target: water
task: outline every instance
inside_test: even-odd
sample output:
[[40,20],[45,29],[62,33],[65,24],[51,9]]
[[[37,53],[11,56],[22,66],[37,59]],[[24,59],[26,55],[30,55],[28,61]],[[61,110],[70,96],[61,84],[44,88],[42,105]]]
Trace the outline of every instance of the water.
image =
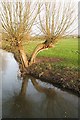
[[[8,53],[2,50],[0,50],[0,58],[2,58],[2,65],[0,61],[0,69],[1,75],[0,73],[0,78],[2,78],[2,117],[5,118],[77,118],[78,116],[78,97],[67,92],[62,91],[59,89],[49,84],[47,84],[30,76],[26,76],[26,79],[22,82],[18,76],[17,74],[19,70],[18,65],[13,56],[11,53]],[[25,96],[22,94],[26,94]],[[1,109],[0,111],[1,113]]]

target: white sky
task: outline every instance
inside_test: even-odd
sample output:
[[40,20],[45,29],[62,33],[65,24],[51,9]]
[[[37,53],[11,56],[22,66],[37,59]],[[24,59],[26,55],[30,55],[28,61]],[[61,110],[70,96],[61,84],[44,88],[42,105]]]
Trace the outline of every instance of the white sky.
[[[74,32],[70,33],[73,35],[78,35],[78,19],[77,18],[73,26],[71,26],[71,29],[75,28],[73,27],[77,28]],[[78,14],[78,3],[80,0],[72,0],[72,2],[75,7],[75,12],[74,17],[76,13],[77,16]],[[70,0],[56,0],[57,4],[59,2],[65,3],[68,4],[66,3],[71,1]],[[34,1],[45,2],[54,2],[55,0],[36,0]],[[35,28],[34,26],[33,28],[34,34],[36,31],[34,30]]]
[[[78,14],[78,3],[80,0],[72,0],[72,1],[75,6],[75,11],[76,13],[74,14]],[[55,0],[34,0],[34,2],[54,2]],[[23,1],[24,3],[24,0],[2,0],[0,1],[10,2]],[[56,0],[57,3],[58,2],[65,2],[66,3],[71,1],[69,0]],[[76,35],[77,34],[78,36],[78,27],[77,30],[74,32],[72,33]],[[78,18],[75,22],[76,26],[78,26]],[[37,28],[33,27],[34,34],[36,32],[38,32],[34,30]],[[29,1],[29,0],[26,0],[26,2]],[[31,1],[33,2],[33,0],[30,0]]]

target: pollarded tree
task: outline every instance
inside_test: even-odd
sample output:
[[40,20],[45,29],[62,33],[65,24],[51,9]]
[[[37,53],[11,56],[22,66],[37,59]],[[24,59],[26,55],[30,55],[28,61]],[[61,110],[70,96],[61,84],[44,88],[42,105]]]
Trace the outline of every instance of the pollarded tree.
[[3,29],[2,30],[2,36],[3,42],[5,41],[6,46],[5,48],[6,50],[11,52],[14,53],[14,56],[17,61],[19,64],[21,70],[26,69],[24,68],[28,67],[28,59],[29,61],[28,54],[27,56],[23,48],[23,43],[24,41],[28,42],[30,40],[31,32],[32,27],[35,20],[40,11],[40,9],[38,3],[34,3],[29,1],[27,3],[26,0],[24,2],[20,1],[21,2],[2,2],[1,11],[1,24]]
[[73,3],[69,1],[67,2],[54,2],[56,1],[52,2],[41,3],[41,7],[43,4],[44,11],[41,11],[43,12],[39,14],[39,24],[37,26],[39,29],[41,33],[43,33],[45,41],[42,43],[38,45],[37,46],[34,51],[31,58],[31,62],[35,61],[35,59],[37,55],[39,52],[44,50],[55,46],[55,43],[62,39],[64,37],[71,34],[72,32],[76,30],[77,26],[76,25],[77,15],[75,11],[75,7]]
[[[7,50],[13,53],[15,58],[19,64],[20,68],[20,70],[22,70],[24,71],[27,67],[35,62],[35,59],[38,53],[43,50],[44,50],[55,46],[53,45],[63,37],[67,35],[74,30],[71,29],[71,27],[75,20],[76,19],[75,14],[75,10],[71,3],[65,4],[65,3],[63,4],[55,2],[38,3],[26,2],[25,0],[24,2],[20,1],[21,2],[2,2],[1,11],[1,22],[3,29],[3,34],[2,32],[3,37],[3,41],[6,41],[6,45],[8,45],[8,47],[6,47]],[[37,45],[32,54],[30,58],[26,54],[23,48],[23,41],[28,42],[31,36],[31,30],[37,16],[39,21],[37,23],[38,27],[43,34],[45,39],[46,40],[42,43]]]

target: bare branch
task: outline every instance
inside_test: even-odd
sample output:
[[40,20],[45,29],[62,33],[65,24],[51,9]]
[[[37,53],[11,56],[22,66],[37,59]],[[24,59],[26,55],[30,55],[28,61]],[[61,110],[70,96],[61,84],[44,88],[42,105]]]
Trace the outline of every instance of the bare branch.
[[[66,35],[67,30],[69,34],[69,30],[71,34],[70,26],[71,27],[73,25],[77,17],[75,14],[75,10],[73,5],[72,2],[66,3],[65,3],[57,2],[59,3],[55,2],[46,2],[48,3],[43,3],[43,4],[45,15],[44,24],[42,21],[42,16],[40,13],[39,16],[40,26],[37,27],[41,27],[38,29],[41,30],[44,35],[45,37],[46,35],[46,39],[49,39],[47,40],[52,41],[51,39],[53,38],[53,43],[56,43],[54,42],[58,40],[58,39],[64,37],[62,36],[66,36]],[[55,37],[56,39],[54,39]]]

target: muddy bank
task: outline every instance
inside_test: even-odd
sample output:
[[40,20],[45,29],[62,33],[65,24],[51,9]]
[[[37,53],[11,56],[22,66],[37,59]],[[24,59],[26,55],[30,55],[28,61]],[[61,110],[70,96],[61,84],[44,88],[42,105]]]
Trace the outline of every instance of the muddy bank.
[[47,63],[59,62],[64,61],[64,59],[62,58],[53,58],[49,57],[51,58],[47,57],[37,57],[36,59],[36,63],[49,62]]
[[47,82],[53,84],[53,85],[62,89],[70,92],[79,96],[80,96],[80,79],[78,77],[79,73],[78,70],[67,67],[59,67],[55,65],[55,67],[53,64],[45,62],[41,63],[37,62],[39,63],[34,64],[27,69],[28,73],[27,71],[28,74],[33,76],[45,82]]

